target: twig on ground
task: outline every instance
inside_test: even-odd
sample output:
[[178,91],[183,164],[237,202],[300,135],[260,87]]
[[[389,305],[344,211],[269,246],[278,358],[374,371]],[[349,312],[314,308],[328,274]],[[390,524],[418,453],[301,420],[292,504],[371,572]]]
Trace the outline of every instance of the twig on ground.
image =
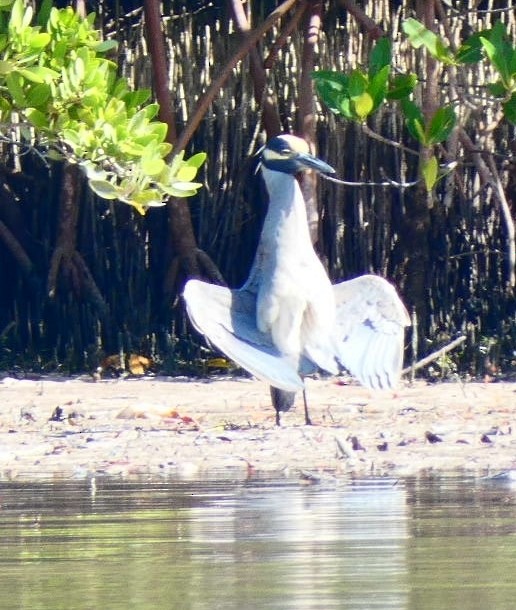
[[406,375],[412,371],[417,370],[426,366],[448,352],[455,348],[466,340],[466,336],[462,335],[453,340],[452,342],[436,351],[423,358],[411,366],[407,367],[402,370],[402,375]]

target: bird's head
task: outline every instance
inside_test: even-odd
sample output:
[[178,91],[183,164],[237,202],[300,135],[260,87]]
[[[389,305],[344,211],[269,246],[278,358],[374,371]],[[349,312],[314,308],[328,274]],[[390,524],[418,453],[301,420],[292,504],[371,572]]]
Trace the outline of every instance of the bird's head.
[[310,154],[308,144],[304,139],[291,135],[280,135],[271,139],[263,149],[262,154],[261,161],[264,167],[270,170],[291,174],[295,174],[305,169],[311,169],[325,173],[335,173],[334,169],[323,161]]

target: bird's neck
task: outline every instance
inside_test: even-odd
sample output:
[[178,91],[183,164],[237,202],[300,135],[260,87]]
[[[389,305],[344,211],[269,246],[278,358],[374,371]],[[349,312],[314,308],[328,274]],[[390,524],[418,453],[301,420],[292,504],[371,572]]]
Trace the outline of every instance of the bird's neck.
[[264,273],[269,277],[273,276],[279,260],[287,261],[292,260],[299,260],[304,257],[314,255],[308,227],[305,203],[299,184],[293,175],[270,170],[262,166],[262,172],[269,196],[269,204],[253,265],[244,288],[257,291]]
[[[299,185],[294,175],[286,173],[275,171],[262,167],[262,172],[269,197],[269,204],[262,234],[262,238],[268,235],[275,239],[279,239],[281,243],[298,243],[304,238],[310,241],[307,219],[305,202]],[[289,234],[294,234],[298,237],[292,241],[285,242],[283,238]]]

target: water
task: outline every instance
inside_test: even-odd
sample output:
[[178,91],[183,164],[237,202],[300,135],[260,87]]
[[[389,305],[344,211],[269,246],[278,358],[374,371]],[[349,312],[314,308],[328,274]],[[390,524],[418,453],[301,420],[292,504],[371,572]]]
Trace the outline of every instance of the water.
[[59,484],[0,484],[0,609],[50,609],[176,609],[209,610],[289,609],[504,610],[516,609],[516,489],[507,484],[474,479],[410,480],[375,480],[308,485],[282,481],[182,483],[128,483],[104,480]]

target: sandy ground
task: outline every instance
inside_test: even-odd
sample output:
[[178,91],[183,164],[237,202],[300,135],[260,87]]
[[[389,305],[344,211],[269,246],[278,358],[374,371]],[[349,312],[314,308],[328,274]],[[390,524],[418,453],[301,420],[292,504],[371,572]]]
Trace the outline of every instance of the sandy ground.
[[296,409],[284,416],[282,428],[276,427],[267,384],[247,379],[198,380],[157,378],[94,381],[90,378],[50,378],[17,380],[6,376],[0,382],[0,480],[25,480],[47,478],[80,478],[98,476],[203,478],[216,476],[242,479],[258,472],[321,479],[351,475],[404,475],[463,472],[485,475],[516,468],[516,383],[452,383],[429,385],[422,381],[400,389],[397,395],[374,394],[357,385],[345,385],[337,380],[306,380],[313,426],[304,426],[302,395],[297,396]]

